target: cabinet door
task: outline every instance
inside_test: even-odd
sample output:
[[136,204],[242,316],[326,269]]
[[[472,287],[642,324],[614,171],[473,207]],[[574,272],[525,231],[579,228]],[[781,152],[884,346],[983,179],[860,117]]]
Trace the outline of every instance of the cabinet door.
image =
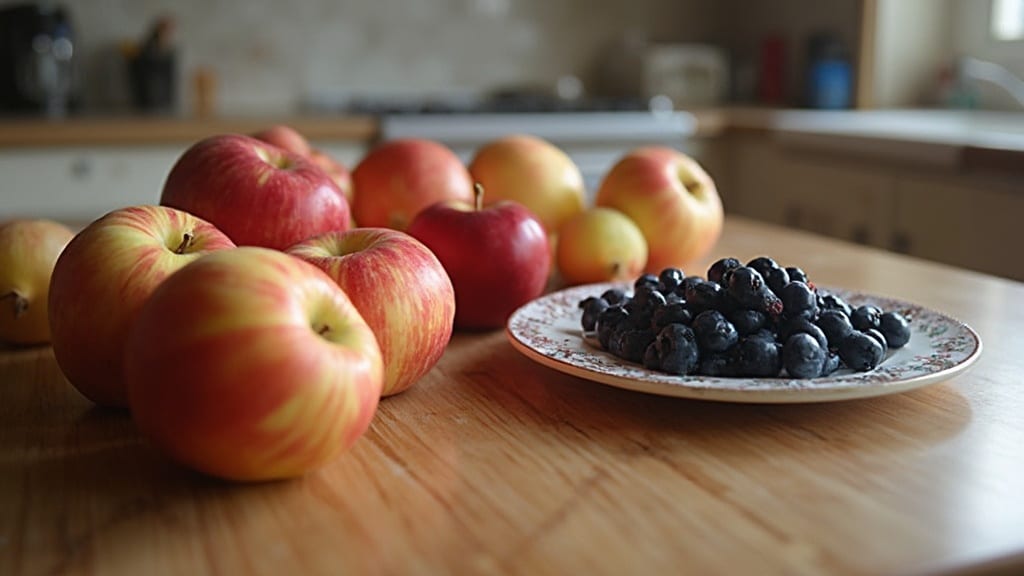
[[893,200],[893,177],[860,163],[838,161],[832,156],[795,149],[787,149],[767,139],[748,139],[738,142],[735,154],[735,173],[732,181],[735,187],[733,211],[740,214],[862,244],[884,247],[888,245],[891,235]]
[[1018,189],[985,185],[981,183],[952,183],[933,178],[915,177],[902,177],[897,183],[897,201],[893,243],[893,248],[908,254],[1024,281],[1024,253],[1020,248],[1022,235],[1021,224],[1024,213],[1024,193]]

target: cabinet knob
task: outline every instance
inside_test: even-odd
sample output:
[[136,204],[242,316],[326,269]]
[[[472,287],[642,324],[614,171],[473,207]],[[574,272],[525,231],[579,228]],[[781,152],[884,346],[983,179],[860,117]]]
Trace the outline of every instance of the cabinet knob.
[[891,250],[898,253],[909,254],[911,250],[911,241],[908,235],[903,232],[898,232],[893,234],[890,244]]

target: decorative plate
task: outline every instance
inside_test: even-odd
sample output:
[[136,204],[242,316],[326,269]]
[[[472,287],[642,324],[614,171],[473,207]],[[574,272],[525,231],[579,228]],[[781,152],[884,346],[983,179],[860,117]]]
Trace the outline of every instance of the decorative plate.
[[614,284],[591,284],[569,288],[543,296],[523,306],[511,315],[507,324],[507,336],[514,347],[533,361],[565,373],[612,386],[660,395],[742,403],[795,403],[835,401],[884,395],[906,391],[948,379],[964,371],[977,360],[983,347],[979,335],[967,325],[939,312],[901,300],[827,287],[822,288],[839,296],[852,305],[873,304],[886,311],[898,311],[908,318],[912,333],[910,342],[902,348],[890,351],[878,367],[868,372],[855,372],[844,368],[827,377],[808,379],[768,378],[736,378],[697,376],[677,376],[647,369],[606,352],[595,342],[582,336],[580,300],[599,295]]

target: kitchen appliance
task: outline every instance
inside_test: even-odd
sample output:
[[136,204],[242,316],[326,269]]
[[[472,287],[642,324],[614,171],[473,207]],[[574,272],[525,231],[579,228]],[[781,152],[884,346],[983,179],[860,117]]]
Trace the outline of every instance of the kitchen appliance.
[[76,94],[74,34],[70,15],[62,6],[49,2],[14,5],[0,8],[0,111],[19,113],[42,113],[52,116],[62,116],[75,105]]
[[704,106],[712,106],[720,103],[725,96],[728,88],[728,68],[726,58],[722,50],[712,45],[696,44],[652,44],[646,48],[642,62],[644,95],[648,97],[667,97],[676,108]]

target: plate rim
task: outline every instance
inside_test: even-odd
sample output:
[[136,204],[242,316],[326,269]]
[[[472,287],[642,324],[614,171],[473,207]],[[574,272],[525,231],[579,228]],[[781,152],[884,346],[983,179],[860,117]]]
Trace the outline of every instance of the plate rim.
[[[819,286],[823,290],[850,293],[867,298],[884,299],[921,309],[955,324],[966,331],[973,341],[973,348],[964,359],[956,364],[930,373],[893,381],[877,383],[867,386],[857,382],[840,386],[803,387],[785,386],[751,389],[726,388],[703,385],[687,385],[688,376],[679,376],[679,385],[603,373],[542,353],[520,339],[513,329],[513,323],[522,312],[542,300],[556,297],[570,291],[601,290],[611,287],[628,287],[628,283],[602,282],[567,287],[545,294],[517,308],[509,317],[505,325],[505,334],[513,348],[534,362],[563,373],[613,387],[660,396],[737,403],[785,404],[831,402],[876,397],[905,392],[950,379],[964,372],[974,365],[981,356],[983,343],[979,333],[968,324],[949,314],[902,298],[847,288]],[[757,381],[763,380],[781,383],[797,381],[784,378],[745,378]],[[713,382],[723,378],[702,377],[704,382]],[[593,347],[581,336],[577,335],[585,347]],[[630,361],[629,366],[641,367]]]

